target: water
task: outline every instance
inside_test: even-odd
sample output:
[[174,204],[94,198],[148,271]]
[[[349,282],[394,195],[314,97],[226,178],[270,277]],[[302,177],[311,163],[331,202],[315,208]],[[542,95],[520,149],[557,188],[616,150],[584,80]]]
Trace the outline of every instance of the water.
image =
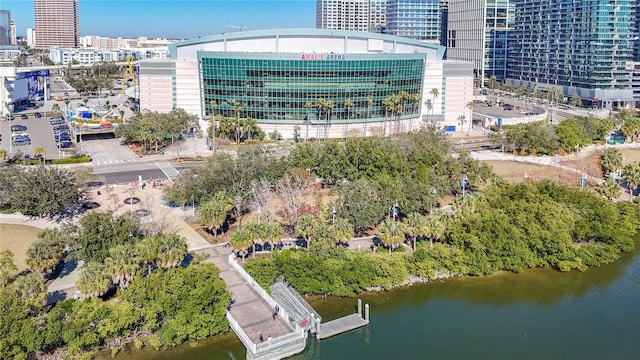
[[[535,269],[520,274],[502,273],[486,277],[445,280],[383,292],[367,294],[361,297],[371,308],[371,324],[367,327],[319,342],[311,336],[306,351],[293,359],[416,359],[433,358],[476,359],[636,359],[640,354],[640,234],[636,239],[636,251],[631,254],[624,254],[616,263],[582,272],[562,273],[547,269]],[[185,345],[162,352],[133,350],[121,354],[117,359],[245,359],[245,349],[231,333],[200,342],[196,347]],[[356,299],[315,298],[310,301],[326,321],[356,311]]]

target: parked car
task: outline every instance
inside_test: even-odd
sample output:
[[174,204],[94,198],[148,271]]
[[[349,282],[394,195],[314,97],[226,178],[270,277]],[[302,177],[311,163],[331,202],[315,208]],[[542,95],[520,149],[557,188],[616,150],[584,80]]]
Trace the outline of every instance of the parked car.
[[17,133],[12,133],[12,139],[23,137],[24,138],[29,138],[29,137],[28,133],[24,132],[19,132]]
[[50,118],[50,124],[53,125],[61,125],[65,123],[64,119],[63,119],[60,117]]
[[65,140],[58,142],[57,146],[59,147],[57,148],[69,148],[73,146],[73,142],[72,142],[68,140]]
[[67,131],[68,129],[66,125],[56,125],[52,128],[54,132],[56,132]]
[[12,138],[12,144],[13,146],[28,145],[31,143],[29,137],[18,137],[16,138]]
[[62,132],[57,134],[56,135],[55,133],[54,138],[57,142],[65,140],[70,140],[70,134],[67,132]]
[[39,112],[35,112],[34,114],[35,118],[41,118],[42,116],[43,115]]
[[7,115],[6,118],[8,121],[11,121],[15,119],[16,118],[12,115]]
[[12,132],[22,131],[26,131],[27,129],[28,128],[24,125],[19,124],[17,125],[12,125],[10,129],[11,129]]
[[25,120],[28,119],[28,115],[26,114],[22,114],[21,117],[21,119]]
[[513,106],[510,104],[504,104],[503,109],[506,110],[513,110]]

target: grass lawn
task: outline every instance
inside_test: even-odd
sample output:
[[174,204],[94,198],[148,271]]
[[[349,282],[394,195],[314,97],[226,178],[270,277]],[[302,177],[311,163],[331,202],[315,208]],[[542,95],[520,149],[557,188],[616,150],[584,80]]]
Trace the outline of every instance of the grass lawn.
[[29,246],[37,240],[37,234],[42,230],[37,228],[29,226],[21,225],[0,224],[0,251],[9,250],[14,254],[14,261],[20,271],[26,269],[26,253]]

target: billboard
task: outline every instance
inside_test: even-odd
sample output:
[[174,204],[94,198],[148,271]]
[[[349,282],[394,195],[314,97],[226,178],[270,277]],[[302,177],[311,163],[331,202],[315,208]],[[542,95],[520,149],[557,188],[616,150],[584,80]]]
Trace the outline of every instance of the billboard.
[[44,86],[45,82],[43,78],[49,78],[49,70],[38,70],[40,71],[22,72],[16,74],[16,80],[27,79],[27,84],[28,98],[31,99],[43,94]]

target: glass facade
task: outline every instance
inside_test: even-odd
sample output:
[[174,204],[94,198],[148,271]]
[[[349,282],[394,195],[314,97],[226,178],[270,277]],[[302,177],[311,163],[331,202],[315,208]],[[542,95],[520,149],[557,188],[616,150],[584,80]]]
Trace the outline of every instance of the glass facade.
[[628,73],[625,69],[626,62],[631,60],[633,41],[632,32],[636,6],[634,0],[586,0],[577,2],[564,0],[516,0],[516,23],[510,47],[510,68],[508,74],[508,78],[535,83],[544,83],[568,87],[587,89],[624,89],[630,86]]
[[[333,101],[334,107],[329,112],[330,122],[362,121],[366,119],[382,119],[385,115],[383,100],[391,95],[404,91],[412,97],[422,92],[426,54],[381,54],[373,55],[351,54],[275,54],[255,53],[241,54],[206,52],[198,52],[199,58],[205,115],[211,114],[210,101],[215,100],[217,104],[215,113],[235,117],[234,105],[236,101],[242,103],[242,117],[251,117],[262,123],[302,124],[308,119],[313,122],[325,120],[326,112],[320,113],[315,107],[317,100]],[[405,101],[403,118],[417,117],[420,109],[419,101],[410,100]],[[353,106],[346,106],[347,99],[351,99]],[[315,106],[310,109],[305,108],[307,102]]]
[[387,34],[421,40],[429,40],[439,42],[441,34],[441,7],[440,0],[388,0],[387,5]]

